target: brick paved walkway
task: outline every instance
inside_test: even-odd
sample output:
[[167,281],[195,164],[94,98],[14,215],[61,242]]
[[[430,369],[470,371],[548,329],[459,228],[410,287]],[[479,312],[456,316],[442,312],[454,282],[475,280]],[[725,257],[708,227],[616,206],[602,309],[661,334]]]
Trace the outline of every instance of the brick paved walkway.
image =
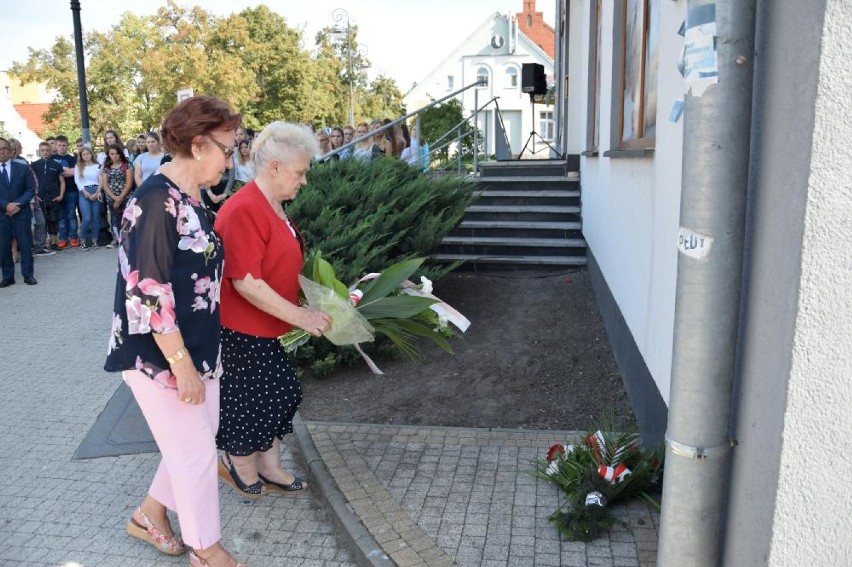
[[323,467],[334,482],[342,500],[365,528],[360,555],[378,558],[373,564],[395,564],[401,567],[456,565],[463,567],[563,566],[568,567],[648,567],[656,565],[658,515],[639,501],[614,508],[617,516],[630,526],[630,531],[616,527],[606,536],[588,544],[563,541],[546,518],[558,507],[560,501],[556,488],[529,475],[531,461],[540,458],[553,443],[578,441],[573,432],[556,432],[321,423],[308,422],[299,434],[311,438]]
[[[115,250],[101,249],[87,252],[74,250],[36,259],[37,286],[25,286],[18,274],[16,285],[0,290],[0,443],[6,465],[0,477],[0,565],[114,567],[187,565],[186,557],[170,558],[124,534],[126,520],[144,495],[159,460],[158,453],[73,461],[72,455],[119,384],[120,376],[102,371],[107,345],[116,266]],[[342,547],[333,525],[316,491],[295,497],[272,496],[252,503],[242,502],[222,483],[220,491],[224,544],[240,559],[252,566],[345,567],[356,565],[350,553]],[[304,471],[300,454],[286,451],[285,464],[293,470]],[[289,435],[285,443],[293,450],[295,443]]]
[[[286,439],[285,466],[308,473],[313,489],[295,498],[270,496],[253,503],[243,502],[225,487],[220,488],[224,544],[252,566],[329,567],[368,565],[491,567],[537,566],[596,567],[655,566],[658,516],[640,502],[617,508],[617,513],[632,529],[613,529],[608,536],[588,544],[562,541],[547,519],[560,503],[556,489],[525,474],[552,443],[568,441],[571,433],[297,422],[295,437]],[[72,461],[72,455],[117,387],[119,377],[101,371],[106,349],[116,265],[114,250],[73,251],[36,259],[37,286],[16,285],[0,291],[0,442],[9,465],[0,476],[0,565],[111,567],[186,565],[186,559],[165,557],[123,533],[126,519],[144,495],[159,459],[157,453]]]

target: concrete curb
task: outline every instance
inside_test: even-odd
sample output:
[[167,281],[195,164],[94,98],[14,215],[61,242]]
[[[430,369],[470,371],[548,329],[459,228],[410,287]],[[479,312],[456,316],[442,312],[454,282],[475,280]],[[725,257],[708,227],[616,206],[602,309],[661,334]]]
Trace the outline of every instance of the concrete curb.
[[365,567],[395,567],[395,563],[385,553],[381,547],[354,513],[344,497],[320,456],[306,425],[297,412],[293,422],[293,431],[310,472],[311,483],[326,506],[342,537],[344,543],[353,555],[358,564]]

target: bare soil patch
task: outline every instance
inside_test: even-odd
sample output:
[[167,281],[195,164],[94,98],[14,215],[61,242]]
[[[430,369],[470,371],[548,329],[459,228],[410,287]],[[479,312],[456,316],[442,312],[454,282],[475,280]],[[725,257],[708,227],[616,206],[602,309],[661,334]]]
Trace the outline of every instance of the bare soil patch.
[[614,411],[619,421],[633,421],[630,403],[611,351],[585,268],[568,272],[453,272],[435,284],[435,294],[467,316],[473,322],[465,335],[453,340],[454,355],[449,355],[433,344],[421,341],[422,358],[414,362],[402,359],[378,363],[385,375],[374,376],[365,364],[339,369],[326,378],[303,377],[304,399],[299,409],[303,420],[448,426],[547,429],[585,429],[591,422]]

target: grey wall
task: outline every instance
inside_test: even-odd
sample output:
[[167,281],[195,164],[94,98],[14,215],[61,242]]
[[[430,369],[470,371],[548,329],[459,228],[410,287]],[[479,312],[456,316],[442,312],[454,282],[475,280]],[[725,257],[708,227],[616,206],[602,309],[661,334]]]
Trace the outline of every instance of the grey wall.
[[782,448],[782,443],[799,298],[804,223],[811,171],[812,146],[825,1],[782,2],[765,0],[758,3],[755,70],[754,115],[747,252],[744,279],[744,317],[749,323],[741,334],[741,353],[738,378],[739,404],[735,409],[737,447],[733,456],[723,564],[733,566],[765,565],[769,559]]

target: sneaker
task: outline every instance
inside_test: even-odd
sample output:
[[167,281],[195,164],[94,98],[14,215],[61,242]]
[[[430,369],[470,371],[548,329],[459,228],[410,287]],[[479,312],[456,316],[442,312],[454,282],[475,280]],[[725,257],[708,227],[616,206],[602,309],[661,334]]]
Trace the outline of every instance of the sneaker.
[[60,251],[64,249],[64,246],[60,246],[59,244],[51,244],[49,248],[53,251]]
[[112,249],[117,247],[118,245],[118,243],[114,240],[107,244],[106,247],[108,249]]
[[98,249],[99,247],[97,240],[89,240],[88,242],[87,240],[88,248],[91,249]]
[[68,245],[67,241],[63,240],[59,240],[57,244],[55,245],[59,248],[57,249],[65,249]]
[[79,239],[72,239],[74,238],[70,239],[70,245],[72,248],[76,248],[80,246],[80,244],[81,244]]
[[78,247],[83,250],[88,250],[89,248],[88,243],[84,241],[82,242],[78,242]]
[[33,253],[34,256],[48,256],[53,255],[57,252],[43,248],[45,249],[38,250]]

